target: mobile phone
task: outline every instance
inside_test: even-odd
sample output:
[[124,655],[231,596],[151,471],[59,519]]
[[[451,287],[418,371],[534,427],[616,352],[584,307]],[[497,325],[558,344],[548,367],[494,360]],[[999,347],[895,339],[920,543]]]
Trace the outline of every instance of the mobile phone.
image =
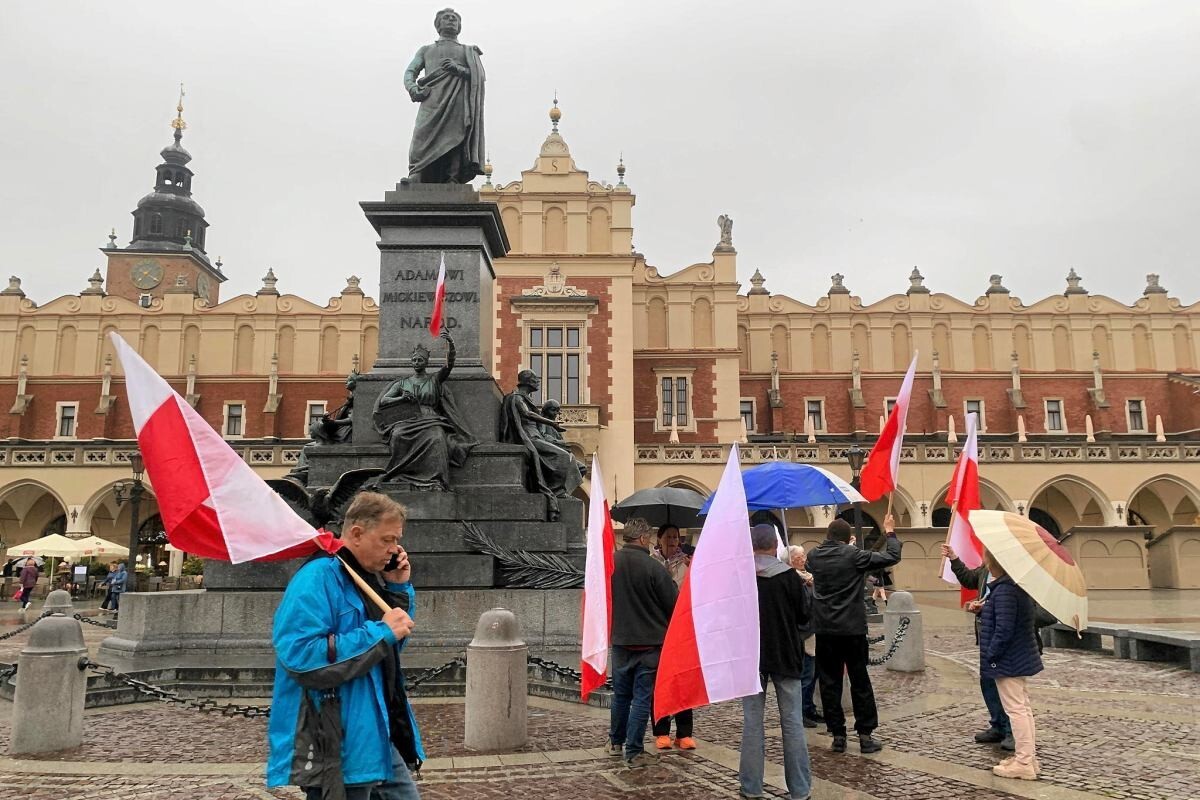
[[399,553],[394,553],[391,557],[384,569],[385,572],[395,571],[399,565]]

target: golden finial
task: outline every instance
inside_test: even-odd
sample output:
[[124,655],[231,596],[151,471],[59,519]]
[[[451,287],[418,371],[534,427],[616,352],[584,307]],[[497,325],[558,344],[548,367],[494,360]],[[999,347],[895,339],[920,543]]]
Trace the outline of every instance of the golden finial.
[[490,186],[492,185],[492,181],[491,177],[493,173],[493,167],[490,162],[490,153],[485,158],[485,163],[482,168],[482,172],[485,177],[485,185]]
[[553,106],[549,113],[550,120],[552,121],[552,133],[558,133],[558,123],[561,118],[562,113],[558,106],[557,93],[555,89],[553,101]]
[[619,157],[619,162],[616,169],[619,178],[618,185],[621,186],[625,186],[624,177],[626,172],[626,168],[623,162],[623,151]]
[[180,86],[179,100],[177,106],[177,117],[171,123],[171,127],[178,131],[184,130],[187,126],[182,116],[184,108],[183,105],[183,99],[185,95],[183,82]]

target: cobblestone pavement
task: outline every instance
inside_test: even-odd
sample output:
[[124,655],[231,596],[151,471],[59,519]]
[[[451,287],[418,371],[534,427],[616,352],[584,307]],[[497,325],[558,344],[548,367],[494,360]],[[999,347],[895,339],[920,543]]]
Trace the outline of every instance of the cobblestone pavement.
[[[1031,681],[1044,779],[1035,783],[1004,781],[988,771],[1002,753],[973,743],[972,734],[987,722],[977,685],[977,654],[969,628],[940,627],[926,630],[928,669],[912,676],[873,668],[871,672],[882,720],[877,734],[887,746],[879,756],[861,756],[853,740],[846,754],[833,754],[824,731],[807,730],[817,799],[981,800],[1119,798],[1178,800],[1200,796],[1200,675],[1169,665],[1118,660],[1103,653],[1048,651],[1045,672]],[[698,710],[695,725],[701,748],[692,753],[669,752],[645,769],[629,771],[601,750],[607,731],[607,711],[577,704],[530,698],[529,743],[518,751],[497,755],[476,755],[462,747],[463,707],[461,700],[429,698],[415,708],[430,757],[421,780],[422,797],[434,800],[586,798],[592,800],[737,798],[737,748],[741,732],[740,703],[729,703]],[[0,758],[0,798],[35,800],[176,800],[301,800],[296,788],[267,790],[262,783],[266,721],[199,713],[159,703],[87,711],[84,745],[76,750],[20,760]],[[782,797],[782,746],[777,709],[771,696],[766,712],[769,797]],[[0,703],[0,749],[6,749],[11,729],[11,704]]]

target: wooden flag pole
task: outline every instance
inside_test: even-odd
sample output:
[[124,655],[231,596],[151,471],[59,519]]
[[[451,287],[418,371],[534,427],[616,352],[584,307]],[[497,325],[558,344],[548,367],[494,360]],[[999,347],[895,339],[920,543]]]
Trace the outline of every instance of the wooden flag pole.
[[[947,529],[946,537],[944,542],[946,546],[950,546],[950,539],[953,528],[953,526],[958,502],[957,497],[951,507],[951,515]],[[948,559],[942,556],[938,573],[939,579],[945,570],[946,563]]]
[[894,492],[888,492],[888,500],[886,514],[885,516],[889,516],[892,514],[893,506],[893,498]]
[[[333,553],[334,557],[339,561],[356,585],[377,607],[385,613],[393,609],[367,581],[362,578],[340,555]],[[314,537],[312,541],[321,550],[326,550],[318,538]]]

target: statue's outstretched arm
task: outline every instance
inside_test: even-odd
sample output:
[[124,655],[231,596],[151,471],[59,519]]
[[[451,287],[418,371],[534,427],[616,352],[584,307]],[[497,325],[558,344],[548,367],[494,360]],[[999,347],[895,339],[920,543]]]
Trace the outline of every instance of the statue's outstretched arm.
[[447,353],[445,365],[439,370],[438,377],[439,382],[443,382],[448,379],[455,364],[456,356],[456,349],[452,338],[447,328],[444,328],[439,336],[447,342]]

